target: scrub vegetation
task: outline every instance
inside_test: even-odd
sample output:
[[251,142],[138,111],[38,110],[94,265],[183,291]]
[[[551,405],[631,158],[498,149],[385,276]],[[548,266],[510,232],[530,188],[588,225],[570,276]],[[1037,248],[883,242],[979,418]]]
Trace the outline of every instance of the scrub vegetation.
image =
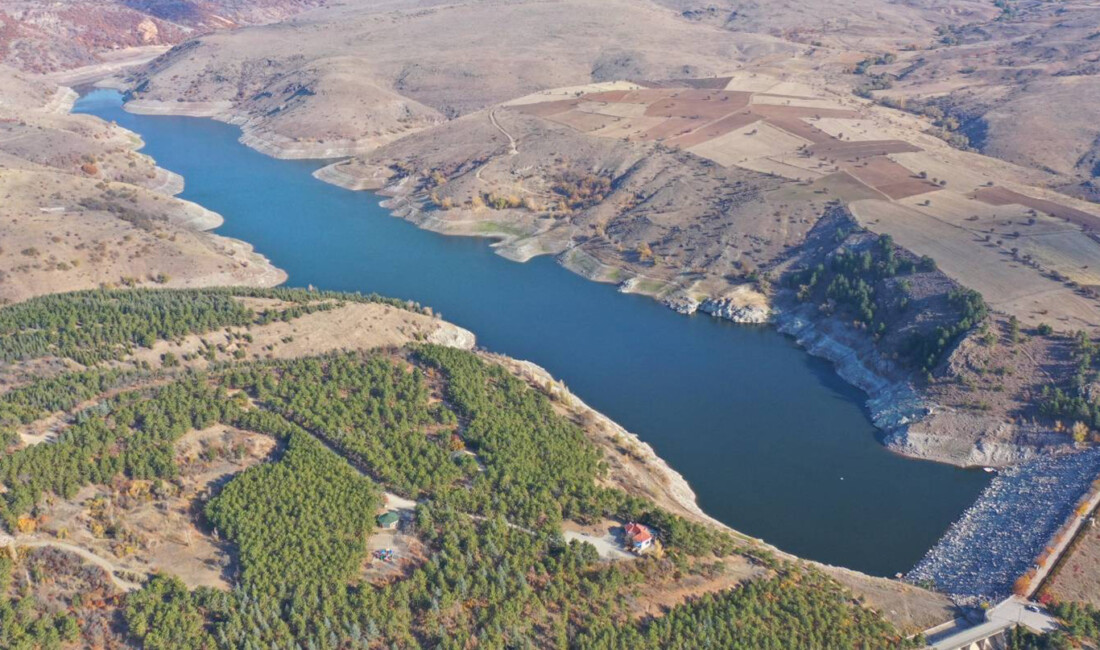
[[1040,413],[1049,417],[1076,421],[1084,424],[1087,429],[1100,429],[1100,406],[1093,396],[1089,396],[1089,387],[1096,378],[1095,359],[1097,344],[1093,342],[1085,332],[1079,331],[1074,335],[1071,353],[1074,371],[1068,385],[1064,387],[1046,385],[1042,387],[1039,403]]

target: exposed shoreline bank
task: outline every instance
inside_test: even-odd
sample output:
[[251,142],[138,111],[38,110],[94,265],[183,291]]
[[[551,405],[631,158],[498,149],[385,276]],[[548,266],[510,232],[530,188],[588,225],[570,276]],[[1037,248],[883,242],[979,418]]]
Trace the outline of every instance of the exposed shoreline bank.
[[[378,174],[367,178],[342,172],[340,162],[321,167],[312,174],[316,179],[352,191],[372,191],[385,199],[379,204],[392,214],[426,230],[450,236],[471,236],[493,240],[490,246],[498,255],[520,263],[539,255],[552,255],[561,266],[592,281],[617,285],[622,292],[644,294],[687,316],[697,311],[734,323],[771,325],[797,342],[808,354],[829,360],[840,377],[866,394],[864,404],[881,435],[879,442],[892,452],[909,459],[938,462],[957,467],[1006,466],[1034,456],[1030,449],[962,449],[951,445],[951,437],[913,431],[912,426],[940,410],[907,381],[893,379],[886,360],[876,358],[874,351],[830,322],[794,305],[734,299],[720,296],[698,299],[683,296],[683,291],[664,295],[645,290],[645,278],[603,264],[593,269],[577,260],[575,249],[563,246],[561,250],[535,250],[514,245],[519,235],[458,229],[432,220],[404,181],[394,182]],[[246,119],[234,112],[231,102],[184,103],[178,104],[137,100],[124,103],[123,109],[136,114],[206,117],[241,128],[239,143],[276,159],[323,158],[350,154],[339,154],[340,147],[322,147],[300,152],[298,144],[250,137]]]
[[[502,365],[537,389],[547,393],[578,421],[588,423],[584,428],[609,459],[614,482],[644,495],[658,505],[690,520],[717,527],[754,546],[788,561],[809,563],[873,603],[884,603],[911,598],[932,599],[923,603],[922,613],[890,611],[891,616],[908,619],[907,624],[914,627],[913,632],[930,627],[932,623],[953,618],[950,601],[943,595],[896,579],[872,576],[846,567],[827,564],[793,555],[761,539],[745,534],[711,517],[698,504],[696,494],[684,477],[674,469],[647,443],[615,421],[587,404],[538,364],[491,353],[481,352],[485,358]],[[625,454],[619,450],[624,447],[629,449]]]
[[[154,176],[140,186],[148,190],[171,198],[179,210],[168,216],[174,224],[204,234],[213,243],[227,251],[229,258],[247,260],[248,273],[244,280],[237,278],[234,283],[264,288],[278,286],[286,282],[288,275],[283,269],[277,267],[265,256],[257,252],[251,243],[211,232],[225,223],[223,216],[195,202],[182,199],[176,196],[184,191],[185,181],[181,175],[159,166],[154,162]],[[49,110],[61,113],[71,113],[80,94],[71,88],[60,86],[48,106]],[[227,279],[223,274],[169,280],[168,286],[183,288],[197,288],[224,285]],[[135,144],[132,149],[139,153],[144,144],[139,134],[127,131],[133,136]]]
[[[688,312],[699,310],[716,317],[739,322],[771,322],[783,333],[791,337],[808,353],[831,361],[840,377],[863,391],[875,425],[887,435],[905,427],[931,411],[914,388],[907,383],[886,379],[888,375],[862,359],[860,354],[822,319],[814,319],[793,309],[782,308],[773,313],[749,312],[750,317],[742,319],[743,313],[727,304],[703,301],[693,304]],[[314,176],[331,184],[354,190],[370,189],[388,197],[382,204],[394,214],[424,227],[415,216],[421,213],[420,206],[410,195],[408,188],[399,184],[385,185],[382,179],[368,181],[339,173],[339,167],[330,165],[315,172]],[[668,484],[666,498],[675,503],[679,511],[690,514],[692,518],[729,528],[705,514],[697,504],[694,492],[683,477],[658,457],[651,447],[625,431],[623,435],[636,442],[635,447],[663,479],[659,483]],[[887,444],[887,448],[904,456],[928,460],[928,455],[917,455]],[[664,300],[667,306],[683,313],[683,307]],[[558,262],[570,269],[559,255]],[[590,278],[610,282],[615,281],[604,278]],[[945,458],[948,464],[962,465]],[[607,425],[613,431],[622,427]],[[250,146],[242,137],[241,143]]]

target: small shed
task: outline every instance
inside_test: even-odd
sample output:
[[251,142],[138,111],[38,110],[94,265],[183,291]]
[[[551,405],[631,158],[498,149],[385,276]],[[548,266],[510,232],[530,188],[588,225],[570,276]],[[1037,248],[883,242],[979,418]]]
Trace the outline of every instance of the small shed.
[[378,526],[383,529],[395,529],[400,521],[400,516],[398,512],[390,510],[378,516],[377,519]]

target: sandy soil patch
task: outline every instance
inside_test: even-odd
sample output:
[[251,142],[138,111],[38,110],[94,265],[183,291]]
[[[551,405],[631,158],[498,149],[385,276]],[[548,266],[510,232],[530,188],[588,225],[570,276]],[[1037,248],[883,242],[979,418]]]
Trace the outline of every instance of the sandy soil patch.
[[853,591],[866,605],[880,613],[907,634],[913,634],[950,620],[958,615],[954,605],[947,596],[924,590],[902,582],[873,578],[847,569],[836,567],[826,567],[825,572]]
[[914,175],[923,172],[930,178],[947,179],[948,188],[963,193],[970,192],[1003,175],[985,165],[970,165],[968,160],[948,159],[936,152],[923,151],[907,153],[894,153],[890,158],[907,169]]
[[608,138],[627,138],[639,140],[647,139],[647,134],[667,121],[665,118],[649,117],[631,117],[629,118],[615,118],[605,127],[592,131],[589,135]]
[[213,537],[199,526],[201,504],[212,489],[229,477],[265,459],[276,445],[270,437],[217,425],[208,429],[190,432],[177,442],[177,460],[182,468],[179,478],[168,484],[163,492],[157,494],[152,482],[120,480],[109,486],[88,486],[80,490],[74,499],[57,502],[47,510],[47,518],[37,534],[39,540],[53,539],[81,548],[112,563],[117,573],[141,576],[158,571],[168,572],[178,576],[191,587],[204,586],[228,588],[233,560],[230,545]]
[[840,116],[834,115],[823,115],[818,119],[814,120],[813,125],[818,129],[835,138],[841,139],[842,134],[846,139],[861,140],[891,140],[898,137],[897,129],[867,116],[861,116],[853,111],[849,111],[847,115]]
[[811,180],[833,171],[829,169],[823,170],[813,170],[799,164],[796,156],[777,156],[771,157],[757,158],[738,162],[737,166],[747,169],[767,174],[771,174],[791,180],[800,181]]
[[790,152],[807,143],[804,139],[796,137],[765,122],[756,122],[690,148],[690,152],[713,161],[724,166],[736,165],[751,159],[772,156]]
[[746,71],[737,71],[730,74],[729,81],[724,89],[728,90],[735,91],[760,92],[769,92],[780,83],[778,79],[764,74]]
[[845,110],[844,106],[838,102],[827,99],[821,99],[810,96],[795,96],[779,94],[763,93],[755,93],[752,98],[752,104],[793,106],[797,107],[813,109],[840,110]]
[[[522,113],[540,117],[548,118],[576,108],[582,103],[580,99],[572,97],[568,99],[552,99],[548,101],[535,101],[528,103],[507,103],[505,106]],[[590,99],[595,96],[589,96]]]
[[551,89],[528,95],[508,101],[504,105],[513,106],[519,106],[528,104],[541,103],[550,100],[589,94],[608,93],[616,93],[620,91],[628,91],[642,88],[638,84],[626,81],[611,82],[590,84],[577,86],[569,86]]
[[1100,285],[1100,247],[1094,239],[1075,229],[1061,232],[1033,234],[1015,239],[1012,245],[1020,250],[1022,255],[1028,255],[1035,259],[1041,267],[1053,270],[1081,285],[1094,286]]
[[[407,531],[409,524],[408,513],[404,513],[405,517],[396,529],[385,530],[377,529],[371,533],[367,543],[368,552],[361,575],[364,580],[372,584],[384,584],[404,577],[413,569],[426,561],[429,555],[429,549],[414,535]],[[375,555],[382,551],[393,553],[390,557],[384,559]]]
[[549,119],[582,132],[592,132],[616,123],[618,118],[609,116],[582,112],[575,109],[555,114],[549,118]]
[[643,587],[630,598],[632,615],[636,618],[664,615],[671,608],[704,594],[732,589],[746,582],[767,576],[769,571],[740,556],[713,561],[708,567],[702,568],[700,573],[688,573],[679,571],[670,566],[657,566],[649,570],[651,574]]
[[622,531],[623,523],[612,520],[604,520],[595,524],[586,526],[569,520],[563,524],[563,536],[568,541],[577,541],[591,544],[597,551],[600,557],[606,560],[617,561],[626,561],[638,559],[638,556],[626,550],[623,544]]

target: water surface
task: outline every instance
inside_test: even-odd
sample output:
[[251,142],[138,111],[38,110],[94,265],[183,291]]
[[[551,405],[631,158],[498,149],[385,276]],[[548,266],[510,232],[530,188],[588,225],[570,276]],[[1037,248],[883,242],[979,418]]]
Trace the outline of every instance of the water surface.
[[226,217],[218,233],[247,241],[290,275],[288,285],[376,293],[415,300],[433,307],[447,319],[475,332],[482,347],[543,365],[584,400],[642,438],[690,482],[704,511],[733,527],[800,556],[884,576],[908,570],[972,501],[988,481],[983,473],[901,458],[883,448],[862,405],[865,396],[836,376],[827,362],[811,357],[769,327],[736,325],[704,315],[684,317],[645,297],[625,295],[572,274],[545,257],[520,265],[494,255],[484,239],[439,236],[388,215],[375,194],[350,192],[311,178],[319,161],[278,161],[240,145],[238,128],[206,119],[134,115],[123,112],[119,93],[96,90],[79,100],[75,111],[95,114],[139,133],[157,163],[186,177],[185,197]]

